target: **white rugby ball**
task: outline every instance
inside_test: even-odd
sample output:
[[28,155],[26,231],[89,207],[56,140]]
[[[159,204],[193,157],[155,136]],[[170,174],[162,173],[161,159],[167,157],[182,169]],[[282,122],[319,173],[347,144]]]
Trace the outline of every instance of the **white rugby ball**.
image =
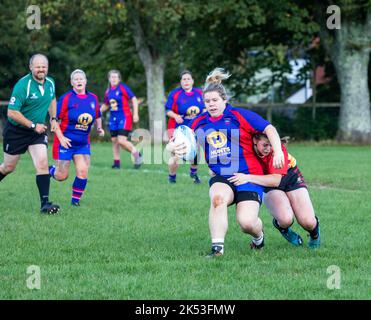
[[186,146],[186,152],[182,159],[190,161],[194,159],[197,153],[197,145],[195,135],[193,131],[189,127],[184,125],[179,125],[174,131],[174,143],[176,144],[181,143],[183,142]]

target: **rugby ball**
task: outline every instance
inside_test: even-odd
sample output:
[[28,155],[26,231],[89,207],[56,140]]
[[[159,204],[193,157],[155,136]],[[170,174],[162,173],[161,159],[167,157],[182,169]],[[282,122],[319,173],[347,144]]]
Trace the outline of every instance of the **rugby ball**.
[[184,125],[179,125],[174,131],[173,138],[174,136],[174,143],[176,144],[180,143],[184,143],[186,147],[186,152],[181,159],[185,160],[192,161],[195,157],[197,153],[197,145],[195,135],[193,131],[189,127]]

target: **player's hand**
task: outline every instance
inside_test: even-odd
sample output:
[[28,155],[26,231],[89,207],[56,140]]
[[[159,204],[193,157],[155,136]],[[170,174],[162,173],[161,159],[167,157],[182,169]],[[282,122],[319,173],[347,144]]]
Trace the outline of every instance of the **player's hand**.
[[176,156],[180,158],[186,154],[186,146],[184,142],[176,143],[174,141],[174,137],[172,137],[166,147],[166,150],[170,152],[171,154]]
[[68,138],[64,136],[63,136],[59,138],[60,143],[65,149],[69,149],[71,146],[71,139]]
[[54,119],[50,121],[51,127],[51,132],[56,132],[57,128],[58,130],[59,125],[58,121]]
[[133,117],[133,121],[134,123],[138,123],[139,121],[139,116],[138,115],[134,115]]
[[212,178],[213,177],[217,175],[210,169],[209,170],[209,174]]
[[100,137],[104,137],[105,133],[104,129],[102,128],[97,128],[97,132],[99,136]]
[[281,149],[279,152],[274,152],[273,163],[273,167],[277,169],[280,169],[284,167],[285,161],[284,155]]
[[182,117],[183,116],[178,115],[175,117],[175,121],[179,124],[182,124],[184,121]]
[[235,174],[231,177],[227,179],[236,186],[244,184],[250,182],[249,180],[249,176],[248,174],[238,173],[233,173]]
[[47,131],[47,126],[43,124],[37,123],[35,129],[33,130],[39,134],[45,133],[46,129]]

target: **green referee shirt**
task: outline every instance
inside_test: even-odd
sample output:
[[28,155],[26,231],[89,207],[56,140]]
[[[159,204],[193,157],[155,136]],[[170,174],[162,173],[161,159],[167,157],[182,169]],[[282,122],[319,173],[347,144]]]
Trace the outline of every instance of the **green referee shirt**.
[[[20,79],[16,84],[13,90],[12,95],[7,109],[18,111],[22,113],[24,117],[35,123],[45,123],[46,115],[51,102],[55,97],[55,87],[54,80],[47,76],[43,85],[38,82],[33,78],[31,72],[29,74]],[[9,118],[8,119],[13,125],[22,126]]]

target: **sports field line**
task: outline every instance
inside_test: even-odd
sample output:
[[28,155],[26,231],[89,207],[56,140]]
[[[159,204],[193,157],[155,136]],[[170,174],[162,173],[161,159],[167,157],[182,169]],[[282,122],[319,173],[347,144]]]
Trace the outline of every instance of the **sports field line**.
[[[351,193],[358,192],[366,192],[363,190],[359,190],[340,188],[334,187],[326,185],[319,183],[311,183],[308,188],[313,188],[323,190],[330,190],[346,192],[353,192]],[[168,172],[163,170],[159,170],[139,169],[135,169],[127,168],[129,169],[124,169],[125,171],[136,172],[140,171],[141,172],[148,173],[152,173],[164,175],[168,175]],[[177,176],[188,177],[189,177],[189,174],[185,173],[177,173]],[[199,178],[204,179],[208,179],[211,177],[208,175],[199,175]]]

